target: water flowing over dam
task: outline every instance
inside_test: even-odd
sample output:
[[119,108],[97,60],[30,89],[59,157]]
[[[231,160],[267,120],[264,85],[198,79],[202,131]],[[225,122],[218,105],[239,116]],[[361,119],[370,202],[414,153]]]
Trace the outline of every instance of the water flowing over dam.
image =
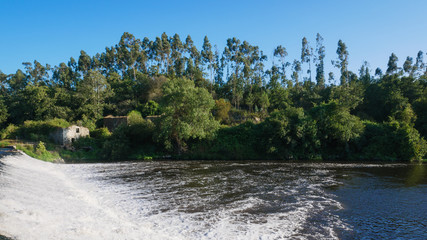
[[286,163],[276,162],[215,162],[193,161],[137,162],[90,164],[55,164],[39,161],[24,155],[11,155],[0,158],[0,235],[18,239],[290,239],[350,239],[363,237],[372,238],[403,238],[426,239],[425,224],[427,220],[427,175],[423,165],[387,164]]

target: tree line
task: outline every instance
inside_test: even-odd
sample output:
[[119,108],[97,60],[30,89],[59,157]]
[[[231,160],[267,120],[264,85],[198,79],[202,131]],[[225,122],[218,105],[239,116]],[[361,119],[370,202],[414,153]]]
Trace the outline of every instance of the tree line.
[[[217,146],[218,150],[240,145],[238,137],[242,130],[250,132],[250,139],[265,141],[266,150],[255,146],[248,152],[269,153],[272,158],[304,158],[304,153],[325,157],[329,156],[348,157],[350,153],[359,153],[374,142],[382,148],[387,148],[385,141],[407,142],[412,141],[415,153],[408,158],[422,158],[425,154],[425,138],[427,134],[427,66],[423,61],[424,53],[420,50],[414,58],[408,56],[400,68],[398,64],[398,57],[392,52],[384,72],[379,68],[372,70],[366,61],[356,73],[348,69],[349,50],[342,40],[338,41],[335,59],[330,63],[339,70],[339,84],[335,85],[334,73],[325,73],[325,49],[323,37],[317,33],[315,44],[311,44],[304,36],[301,42],[301,58],[293,60],[288,59],[287,47],[280,45],[275,48],[270,67],[266,67],[268,58],[259,47],[233,37],[228,39],[222,52],[205,37],[201,49],[197,48],[189,35],[183,41],[178,34],[169,36],[165,33],[153,40],[147,38],[139,39],[129,33],[123,33],[118,44],[92,56],[82,50],[77,60],[73,58],[56,66],[43,65],[37,61],[23,63],[24,70],[19,69],[13,74],[7,75],[0,72],[0,127],[4,128],[12,124],[19,125],[29,120],[44,121],[57,118],[72,122],[78,122],[94,130],[102,126],[100,120],[107,115],[126,115],[135,110],[144,115],[162,115],[152,141],[159,143],[179,152],[204,152],[202,145],[216,145],[219,140],[212,142],[209,132],[217,138],[224,137],[225,142],[233,140],[226,146]],[[380,139],[366,135],[376,131],[385,139]],[[185,107],[176,106],[178,99]],[[190,118],[198,118],[200,122],[193,122]],[[394,136],[384,136],[394,131]],[[191,104],[198,101],[202,106]],[[219,127],[220,123],[228,128]]]

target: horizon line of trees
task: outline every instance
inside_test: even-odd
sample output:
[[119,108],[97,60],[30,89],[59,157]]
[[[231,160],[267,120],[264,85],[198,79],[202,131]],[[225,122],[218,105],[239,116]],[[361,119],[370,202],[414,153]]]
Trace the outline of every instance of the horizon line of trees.
[[[210,123],[205,126],[217,126],[208,115],[213,114],[216,120],[226,125],[235,126],[252,117],[263,120],[264,131],[275,133],[274,124],[282,130],[288,126],[285,120],[302,128],[291,129],[276,139],[269,139],[267,145],[284,141],[286,134],[294,134],[293,140],[300,138],[304,131],[311,136],[313,144],[318,141],[327,146],[335,146],[337,141],[341,141],[343,148],[350,149],[349,143],[355,136],[360,137],[365,127],[384,133],[389,129],[402,129],[416,139],[427,136],[427,66],[424,62],[424,52],[419,51],[416,58],[407,57],[402,66],[398,66],[398,57],[392,52],[384,72],[378,68],[373,73],[366,60],[356,73],[348,69],[349,51],[342,39],[338,41],[335,60],[330,63],[340,71],[339,85],[334,85],[335,77],[333,73],[325,73],[325,49],[323,37],[317,33],[315,45],[310,44],[306,37],[301,40],[301,59],[289,60],[286,47],[279,45],[274,50],[271,68],[266,68],[267,57],[259,47],[235,38],[228,38],[224,49],[220,52],[206,37],[200,50],[195,46],[190,36],[182,41],[177,33],[171,37],[164,33],[153,40],[136,38],[126,31],[115,46],[107,47],[104,52],[90,56],[82,50],[78,59],[71,58],[67,63],[63,62],[57,66],[43,65],[37,61],[23,63],[24,70],[18,69],[15,74],[5,75],[0,70],[0,129],[11,124],[21,124],[28,120],[42,121],[57,118],[72,122],[80,121],[91,129],[100,127],[99,120],[106,115],[125,115],[137,109],[144,116],[158,114],[170,115],[163,117],[162,121],[179,125],[186,134],[188,140],[196,137],[202,139],[208,135],[203,128],[196,131],[186,120],[190,115],[201,116]],[[176,133],[171,135],[159,133],[166,145],[188,146],[179,136],[179,129],[172,128]],[[197,101],[203,97],[204,106],[193,105],[189,101]],[[174,98],[181,99],[185,107],[175,106]],[[299,151],[304,148],[298,147],[302,142],[294,146]],[[267,151],[276,152],[277,146]],[[317,139],[319,133],[326,137]],[[362,119],[371,123],[361,124]]]

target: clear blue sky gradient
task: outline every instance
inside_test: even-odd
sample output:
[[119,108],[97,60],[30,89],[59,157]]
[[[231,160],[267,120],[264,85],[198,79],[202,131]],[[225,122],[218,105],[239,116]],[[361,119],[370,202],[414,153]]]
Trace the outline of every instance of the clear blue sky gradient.
[[278,0],[266,0],[262,1],[242,0],[177,1],[173,0],[153,1],[92,1],[88,0],[54,1],[0,0],[0,70],[7,74],[14,73],[24,62],[37,60],[43,64],[57,65],[61,62],[67,62],[70,57],[78,58],[80,50],[84,50],[91,55],[104,51],[105,47],[117,44],[123,32],[129,32],[141,39],[146,36],[153,39],[165,32],[170,36],[177,32],[183,41],[189,33],[197,46],[201,47],[204,35],[208,36],[212,44],[216,44],[222,53],[227,38],[235,37],[260,47],[268,57],[268,62],[271,63],[273,50],[277,45],[284,45],[289,53],[289,61],[300,58],[301,40],[305,35],[315,48],[315,36],[318,32],[325,38],[327,72],[332,70],[330,60],[336,58],[337,40],[342,39],[347,45],[350,55],[350,70],[357,72],[364,59],[368,61],[373,69],[380,67],[385,71],[388,58],[393,51],[398,57],[400,67],[407,56],[415,57],[419,49],[427,53],[427,0],[360,0],[354,1],[332,0],[308,0],[304,1]]

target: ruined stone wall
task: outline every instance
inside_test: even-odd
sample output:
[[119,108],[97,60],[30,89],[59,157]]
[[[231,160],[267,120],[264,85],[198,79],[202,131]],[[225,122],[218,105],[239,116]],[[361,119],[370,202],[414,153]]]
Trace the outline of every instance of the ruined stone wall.
[[89,137],[89,129],[84,127],[74,125],[64,129],[63,134],[63,145],[70,145],[76,140],[81,137]]

